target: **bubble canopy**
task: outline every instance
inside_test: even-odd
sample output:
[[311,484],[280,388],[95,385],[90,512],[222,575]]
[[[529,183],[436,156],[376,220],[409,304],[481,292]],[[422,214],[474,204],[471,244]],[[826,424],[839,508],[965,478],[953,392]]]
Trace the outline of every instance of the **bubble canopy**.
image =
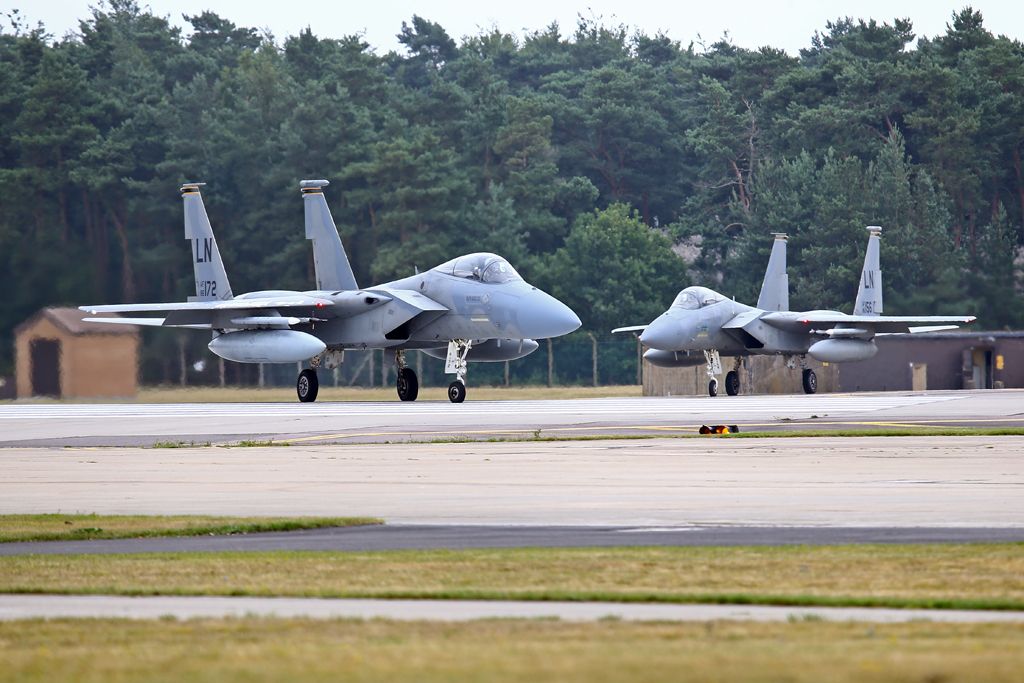
[[481,252],[465,255],[449,261],[436,267],[436,271],[462,278],[478,280],[485,283],[498,284],[513,281],[523,280],[522,278],[509,262],[500,256],[492,253]]
[[714,291],[704,287],[695,286],[686,288],[679,293],[673,302],[672,307],[687,310],[695,310],[718,303],[726,299],[725,297]]

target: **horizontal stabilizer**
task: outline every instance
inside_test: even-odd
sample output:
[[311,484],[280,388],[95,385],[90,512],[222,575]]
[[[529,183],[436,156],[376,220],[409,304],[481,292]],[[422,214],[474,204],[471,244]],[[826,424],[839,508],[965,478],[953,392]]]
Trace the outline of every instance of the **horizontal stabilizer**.
[[643,332],[649,325],[637,325],[635,326],[629,326],[616,328],[612,330],[613,334],[617,333],[638,332]]

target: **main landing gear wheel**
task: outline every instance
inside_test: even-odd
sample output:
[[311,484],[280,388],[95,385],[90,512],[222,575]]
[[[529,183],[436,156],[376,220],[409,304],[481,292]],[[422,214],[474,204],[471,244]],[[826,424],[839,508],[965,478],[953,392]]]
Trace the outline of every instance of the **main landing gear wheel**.
[[813,369],[807,368],[802,371],[802,381],[803,389],[806,394],[815,394],[817,390],[817,379],[816,374]]
[[712,378],[709,382],[708,387],[708,393],[710,397],[716,397],[718,394],[718,383],[717,379]]
[[738,373],[734,370],[728,372],[725,378],[725,385],[726,391],[729,396],[737,396],[740,390],[740,381]]
[[298,398],[300,402],[314,402],[318,393],[318,378],[315,370],[311,369],[305,369],[299,373],[296,388]]
[[467,391],[464,383],[457,380],[451,383],[448,388],[448,398],[453,403],[461,403],[465,400]]
[[410,368],[400,368],[397,377],[396,385],[398,395],[401,401],[415,401],[418,396],[418,380],[415,372]]

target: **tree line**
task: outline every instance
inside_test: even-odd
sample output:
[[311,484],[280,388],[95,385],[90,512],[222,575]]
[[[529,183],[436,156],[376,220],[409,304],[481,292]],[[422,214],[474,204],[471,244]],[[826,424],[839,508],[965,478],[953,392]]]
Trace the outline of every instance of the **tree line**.
[[[987,28],[980,13],[968,7],[952,15],[944,35],[916,40],[911,22],[838,19],[827,24],[796,57],[770,47],[743,50],[726,40],[695,46],[586,18],[566,33],[557,25],[520,37],[496,29],[456,41],[438,24],[416,15],[400,27],[401,50],[378,55],[358,36],[319,38],[309,29],[281,40],[210,12],[188,17],[189,35],[130,0],[107,0],[80,21],[77,32],[58,38],[10,13],[0,33],[0,329],[0,374],[10,374],[13,327],[44,305],[179,300],[194,289],[176,189],[184,181],[207,181],[204,197],[235,290],[313,287],[312,256],[303,234],[299,179],[329,178],[327,196],[360,284],[369,285],[436,265],[460,253],[485,250],[503,254],[531,281],[569,303],[585,323],[580,334],[607,340],[611,327],[653,320],[683,286],[702,283],[749,303],[755,299],[774,232],[789,232],[792,307],[851,309],[869,224],[882,224],[887,313],[976,313],[980,329],[1024,326],[1024,168],[1024,46]],[[178,375],[160,359],[179,354],[169,334],[146,344],[145,380],[162,381]],[[583,352],[576,374],[589,376],[591,357]],[[192,335],[196,356],[208,341]]]

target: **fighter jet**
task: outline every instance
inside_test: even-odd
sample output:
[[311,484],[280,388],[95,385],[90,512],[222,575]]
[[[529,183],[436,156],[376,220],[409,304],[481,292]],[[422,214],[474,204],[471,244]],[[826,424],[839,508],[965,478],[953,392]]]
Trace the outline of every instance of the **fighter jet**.
[[726,394],[737,395],[740,390],[739,368],[750,355],[783,355],[792,369],[798,361],[802,371],[802,385],[805,393],[812,394],[817,391],[817,377],[806,361],[807,355],[824,362],[837,363],[870,359],[878,352],[873,338],[879,335],[937,331],[951,329],[975,320],[975,316],[883,316],[882,283],[879,252],[881,227],[868,226],[869,239],[853,315],[831,310],[789,311],[788,276],[786,270],[786,234],[776,234],[757,305],[753,307],[736,302],[708,288],[696,286],[682,289],[667,311],[648,325],[618,328],[612,332],[640,332],[640,341],[650,349],[643,354],[646,360],[660,367],[680,367],[705,365],[709,379],[708,392],[712,397],[718,394],[718,376],[722,373],[720,354],[734,357],[734,367],[725,376]]
[[363,289],[358,286],[323,193],[327,180],[303,180],[300,185],[305,217],[305,237],[313,242],[316,289],[307,291],[266,290],[234,295],[200,193],[201,182],[182,185],[185,237],[191,244],[197,294],[186,302],[81,306],[89,314],[110,313],[160,314],[164,317],[85,318],[93,322],[211,330],[210,351],[224,359],[244,363],[290,363],[308,361],[311,367],[299,372],[296,389],[300,402],[315,401],[318,391],[317,367],[332,369],[343,363],[345,349],[386,349],[394,352],[398,368],[396,386],[401,401],[414,401],[418,395],[418,376],[406,363],[406,351],[415,349],[446,361],[445,372],[456,376],[448,388],[448,399],[455,404],[465,401],[468,363],[519,359],[539,348],[536,340],[569,334],[580,326],[580,320],[569,307],[525,281],[505,258],[491,253],[470,253],[410,277]]

